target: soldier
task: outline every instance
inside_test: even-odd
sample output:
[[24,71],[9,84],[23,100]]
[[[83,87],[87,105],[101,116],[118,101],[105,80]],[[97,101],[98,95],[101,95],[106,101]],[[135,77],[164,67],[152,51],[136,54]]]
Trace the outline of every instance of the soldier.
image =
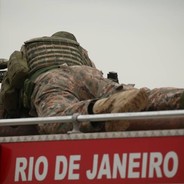
[[[50,116],[56,116],[71,115],[75,113],[86,114],[91,114],[119,112],[132,112],[141,111],[179,109],[183,108],[182,103],[182,95],[184,91],[183,89],[168,88],[162,88],[151,90],[146,88],[142,89],[137,89],[130,85],[119,84],[103,77],[102,72],[95,68],[93,63],[88,56],[86,51],[80,46],[73,34],[66,32],[57,32],[49,38],[35,39],[25,42],[25,49],[28,62],[32,75],[39,76],[34,80],[35,86],[31,98],[31,109],[30,114],[43,117]],[[83,131],[119,131],[128,129],[130,126],[130,122],[121,121],[114,123],[89,123],[87,122],[81,123],[80,129]],[[72,129],[72,123],[62,124],[54,123],[56,124],[39,125],[39,131],[42,133],[65,133]],[[53,68],[41,74],[35,74],[45,65]],[[47,41],[52,40],[52,44]],[[56,68],[52,66],[56,66],[59,68]]]
[[[58,116],[71,115],[75,113],[86,114],[108,113],[112,112],[139,111],[144,108],[147,101],[146,91],[135,89],[130,92],[125,93],[121,93],[129,88],[125,85],[116,83],[111,80],[104,78],[102,72],[95,68],[94,64],[87,55],[87,51],[80,46],[73,34],[66,32],[58,32],[50,37],[46,37],[30,40],[25,43],[24,50],[32,76],[37,76],[34,81],[35,85],[31,97],[31,107],[30,114],[33,116],[45,117],[50,116]],[[39,125],[39,129],[41,133],[65,133],[73,128],[71,123],[64,124],[54,123],[51,124]],[[80,129],[83,131],[100,131],[105,129],[109,131],[107,126],[102,123],[93,123],[85,122],[81,124]],[[126,104],[125,96],[127,98],[129,96],[138,100],[134,100],[135,104],[131,104],[129,108],[124,108]],[[119,125],[119,129],[124,130],[127,126],[124,122],[121,127]],[[44,68],[44,72],[40,71]],[[111,95],[113,97],[106,98]]]
[[[68,32],[61,31],[54,34],[50,37],[46,37],[36,38],[26,41],[21,50],[22,55],[24,56],[28,65],[29,71],[28,78],[24,81],[24,85],[21,90],[22,103],[24,108],[27,109],[30,116],[37,116],[41,117],[58,116],[73,115],[74,113],[87,114],[118,113],[119,112],[135,112],[139,111],[179,109],[183,108],[183,89],[169,88],[162,88],[151,90],[146,88],[138,89],[131,85],[120,84],[109,79],[103,77],[102,72],[98,70],[88,56],[87,51],[81,47],[74,35]],[[103,131],[117,131],[137,129],[137,124],[133,122],[123,121],[118,121],[113,123],[108,122],[96,123],[84,122],[80,123],[80,130],[84,132]],[[46,124],[38,125],[38,130],[41,134],[56,133],[65,133],[73,128],[71,123],[53,123],[51,124]],[[145,125],[151,129],[152,125],[149,126]],[[158,126],[153,128],[160,128]]]

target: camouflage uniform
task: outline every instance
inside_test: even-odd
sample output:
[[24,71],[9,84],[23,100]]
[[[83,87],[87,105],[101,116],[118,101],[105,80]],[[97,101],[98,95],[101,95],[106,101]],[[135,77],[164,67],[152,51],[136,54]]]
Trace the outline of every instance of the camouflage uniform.
[[[108,79],[103,78],[102,72],[96,69],[94,64],[89,58],[86,50],[80,46],[73,34],[61,31],[54,34],[50,37],[46,37],[36,38],[26,41],[21,50],[25,53],[28,64],[30,70],[30,74],[35,84],[34,90],[31,97],[31,106],[30,115],[42,117],[53,116],[71,115],[75,113],[87,114],[92,113],[92,105],[97,98],[104,97],[116,91],[116,88],[121,89],[124,87]],[[52,125],[39,125],[39,129],[40,133],[65,133],[73,128],[70,123],[66,124],[52,123]],[[93,126],[90,124],[87,129],[93,130]]]
[[[55,116],[71,115],[75,113],[86,114],[93,114],[92,109],[90,109],[90,104],[92,105],[95,100],[99,98],[105,97],[117,91],[122,90],[123,86],[104,78],[102,72],[92,67],[86,66],[71,66],[61,65],[60,68],[51,70],[41,75],[36,79],[35,83],[36,83],[32,96],[32,111],[34,111],[34,106],[36,109],[36,111],[40,117]],[[39,126],[41,133],[66,133],[67,131],[72,129],[71,123],[64,123],[62,124],[56,123],[52,124],[42,125]]]
[[148,90],[149,98],[149,102],[146,109],[144,110],[150,111],[167,110],[173,110],[180,109],[184,109],[184,89],[180,88],[168,87],[163,87],[159,88],[155,88],[151,90]]
[[[52,116],[58,116],[73,115],[74,113],[87,114],[93,114],[93,104],[99,99],[107,97],[119,91],[125,91],[134,88],[134,86],[130,85],[119,84],[103,77],[102,72],[95,68],[95,66],[88,56],[87,51],[80,46],[75,37],[71,33],[63,32],[59,32],[49,37],[44,37],[32,39],[26,42],[21,49],[21,52],[26,56],[26,60],[30,70],[29,73],[29,79],[35,83],[35,84],[31,97],[31,102],[30,115],[33,116],[45,117]],[[183,89],[171,88],[160,88],[152,90],[146,89],[148,97],[148,104],[144,110],[148,111],[155,110],[171,110],[184,108],[184,100]],[[73,128],[71,123],[51,123],[53,124],[38,125],[38,129],[41,134],[48,133],[65,133]],[[103,123],[95,124],[83,122],[85,123],[81,123],[81,130],[86,132],[91,131],[100,131],[104,128]],[[137,98],[138,102],[141,100]],[[152,124],[149,128],[153,127]],[[16,131],[20,131],[21,129]]]
[[[32,113],[35,107],[39,117],[60,116],[71,115],[75,113],[86,114],[93,114],[92,106],[98,99],[102,99],[120,91],[126,91],[132,89],[136,89],[131,85],[119,84],[108,79],[104,79],[102,72],[92,67],[86,66],[73,66],[61,65],[60,68],[51,70],[45,73],[40,75],[35,81],[36,85],[32,95]],[[184,96],[184,89],[172,88],[156,88],[152,90],[145,88],[148,96],[148,102],[144,110],[144,111],[169,110],[180,109],[184,108],[183,104],[182,104]],[[39,125],[39,130],[41,134],[46,133],[65,133],[73,128],[71,123],[54,123],[52,124]],[[88,126],[84,127],[86,124],[81,124],[81,130],[85,132],[94,131],[100,131],[104,128],[102,123],[97,124],[100,126],[94,126],[88,122]],[[159,129],[162,125],[158,125],[154,122],[148,123],[142,125],[141,129]],[[178,127],[183,129],[184,126],[180,119],[178,122],[165,125],[163,127],[171,128]],[[130,126],[128,130],[132,130],[141,126],[132,121]]]
[[[30,71],[30,76],[38,76],[35,80],[35,87],[31,97],[31,109],[30,114],[35,115],[40,117],[55,116],[71,115],[75,113],[86,114],[93,114],[92,107],[97,99],[103,98],[119,91],[132,89],[133,85],[121,85],[114,82],[103,77],[102,72],[96,69],[94,64],[88,56],[87,51],[80,46],[73,34],[61,31],[54,34],[50,37],[44,37],[32,39],[25,42],[25,47],[22,48],[25,53]],[[153,90],[147,89],[149,99],[148,106],[144,109],[148,111],[153,110],[165,110],[164,107],[168,109],[181,108],[180,103],[180,99],[182,91],[175,90],[168,88],[162,88]],[[73,129],[71,123],[65,123],[61,124],[57,123],[51,123],[53,124],[38,125],[40,133],[66,133],[67,131]],[[81,131],[99,131],[103,129],[103,125],[98,127],[94,127],[93,124],[88,123],[88,126],[81,126]],[[44,68],[44,72],[39,72]],[[80,125],[86,125],[84,123]]]

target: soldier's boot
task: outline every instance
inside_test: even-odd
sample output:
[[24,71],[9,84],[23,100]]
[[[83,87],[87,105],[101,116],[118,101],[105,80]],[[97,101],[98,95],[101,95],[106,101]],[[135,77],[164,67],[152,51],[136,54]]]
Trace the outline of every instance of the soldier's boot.
[[[131,112],[138,112],[142,110],[144,110],[147,105],[148,101],[148,97],[147,93],[145,89],[132,89],[130,90],[121,92],[114,94],[111,96],[107,98],[101,99],[97,101],[96,101],[93,107],[93,113],[95,114],[112,113]],[[130,121],[121,120],[119,120],[117,121],[106,122],[105,125],[105,131],[121,131],[126,130],[129,126]]]

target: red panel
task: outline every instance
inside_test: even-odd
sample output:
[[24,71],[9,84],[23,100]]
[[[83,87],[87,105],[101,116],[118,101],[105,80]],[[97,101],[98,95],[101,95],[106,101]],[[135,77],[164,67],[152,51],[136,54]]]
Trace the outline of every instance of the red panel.
[[43,183],[51,184],[60,183],[72,183],[79,184],[83,183],[108,184],[127,183],[125,184],[140,183],[184,183],[184,137],[179,137],[165,137],[143,138],[129,138],[107,139],[77,140],[52,141],[42,142],[3,143],[1,144],[0,171],[0,184],[23,183],[30,183],[34,184]]

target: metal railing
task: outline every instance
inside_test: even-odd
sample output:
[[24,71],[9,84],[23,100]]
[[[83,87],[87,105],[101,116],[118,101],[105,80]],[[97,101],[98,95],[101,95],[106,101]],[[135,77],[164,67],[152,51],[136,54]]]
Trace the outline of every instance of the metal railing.
[[0,122],[0,126],[4,126],[23,125],[28,125],[52,123],[63,123],[72,122],[73,124],[73,131],[78,131],[79,129],[79,122],[89,121],[92,122],[108,121],[121,120],[134,120],[147,119],[145,120],[154,119],[173,118],[184,118],[184,110],[170,110],[166,111],[152,111],[148,112],[148,111],[142,112],[138,112],[118,113],[103,114],[85,115],[81,115],[77,113],[70,116],[64,116],[46,117],[42,117],[26,118],[6,119],[1,119]]

